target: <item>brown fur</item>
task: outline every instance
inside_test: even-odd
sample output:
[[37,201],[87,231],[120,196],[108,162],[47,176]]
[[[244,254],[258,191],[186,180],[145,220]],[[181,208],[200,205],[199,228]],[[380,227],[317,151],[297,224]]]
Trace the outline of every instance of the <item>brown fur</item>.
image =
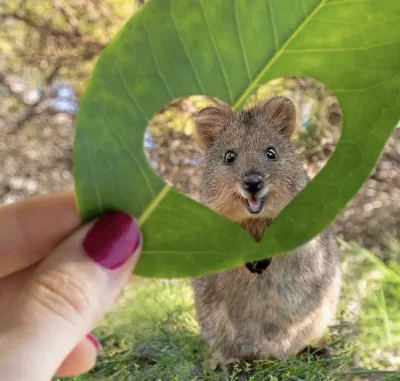
[[[202,337],[212,349],[215,361],[223,365],[238,361],[286,357],[299,352],[312,340],[320,339],[335,313],[339,297],[341,276],[339,251],[331,231],[326,231],[312,241],[288,254],[273,258],[270,265],[260,274],[251,273],[245,266],[198,278],[193,280],[196,309]],[[298,194],[309,180],[290,140],[295,124],[295,108],[291,101],[282,97],[274,97],[264,105],[238,113],[226,106],[208,107],[200,112],[196,122],[198,134],[206,149],[201,190],[201,201],[222,214],[235,221],[250,232],[256,240],[261,240],[264,231],[281,210]],[[265,181],[266,202],[261,214],[250,214],[245,207],[245,193],[242,187],[243,176],[249,171],[256,171],[262,175]],[[238,157],[233,165],[226,165],[223,160],[225,151],[234,149]],[[276,161],[269,160],[264,153],[269,146],[275,147],[279,156]]]

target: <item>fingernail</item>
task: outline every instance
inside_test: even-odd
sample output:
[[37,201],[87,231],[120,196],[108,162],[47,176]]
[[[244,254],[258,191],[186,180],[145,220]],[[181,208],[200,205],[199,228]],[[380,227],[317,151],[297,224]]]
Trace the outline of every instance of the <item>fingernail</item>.
[[141,238],[140,229],[136,221],[131,216],[126,213],[118,211],[106,213],[99,218],[87,234],[83,242],[83,246],[85,251],[92,259],[105,268],[113,270],[123,266],[134,253],[139,246]]
[[86,337],[93,345],[96,349],[97,353],[98,352],[100,348],[100,344],[98,340],[94,335],[90,333]]

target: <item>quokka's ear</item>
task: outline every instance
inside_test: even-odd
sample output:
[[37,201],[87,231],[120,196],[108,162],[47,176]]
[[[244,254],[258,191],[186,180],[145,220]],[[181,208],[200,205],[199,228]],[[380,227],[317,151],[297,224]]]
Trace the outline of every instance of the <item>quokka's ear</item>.
[[229,106],[225,105],[216,105],[214,106],[209,106],[200,110],[195,118],[196,130],[198,136],[201,142],[205,148],[210,148],[213,144],[217,135],[223,131],[232,121],[234,117],[234,112]]
[[278,129],[285,136],[289,138],[292,134],[295,128],[296,124],[296,110],[293,102],[289,99],[285,97],[281,96],[276,96],[269,99],[261,108],[264,118]]

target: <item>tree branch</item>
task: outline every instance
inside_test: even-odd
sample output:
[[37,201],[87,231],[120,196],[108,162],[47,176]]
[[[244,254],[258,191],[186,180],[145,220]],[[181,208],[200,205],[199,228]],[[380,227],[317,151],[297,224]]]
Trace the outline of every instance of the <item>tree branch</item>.
[[91,37],[74,33],[69,32],[62,29],[55,28],[51,25],[47,24],[40,24],[35,21],[26,15],[22,15],[16,12],[12,12],[10,13],[5,13],[1,15],[1,19],[5,19],[9,18],[20,21],[24,23],[28,26],[38,30],[42,32],[42,33],[46,33],[58,38],[64,38],[69,41],[73,41],[79,44],[88,45],[94,47],[100,51],[104,49],[106,45],[103,43],[96,40]]

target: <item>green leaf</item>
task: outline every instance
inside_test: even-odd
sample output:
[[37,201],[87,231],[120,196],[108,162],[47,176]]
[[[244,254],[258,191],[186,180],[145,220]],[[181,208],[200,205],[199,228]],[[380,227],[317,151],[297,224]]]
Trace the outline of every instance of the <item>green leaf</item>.
[[[109,209],[122,209],[136,216],[140,221],[144,236],[144,251],[135,273],[142,275],[158,277],[179,277],[199,275],[289,251],[310,240],[328,226],[359,189],[370,174],[400,115],[400,2],[396,0],[206,0],[150,0],[125,26],[104,51],[99,59],[81,104],[78,117],[75,145],[75,174],[77,199],[82,219],[88,220]],[[258,86],[272,79],[287,75],[308,76],[325,83],[338,97],[344,113],[344,127],[340,143],[327,165],[306,188],[274,221],[258,245],[247,232],[232,222],[190,199],[168,185],[153,172],[146,159],[143,145],[145,129],[150,119],[160,108],[176,98],[197,94],[203,94],[219,98],[239,108]]]

